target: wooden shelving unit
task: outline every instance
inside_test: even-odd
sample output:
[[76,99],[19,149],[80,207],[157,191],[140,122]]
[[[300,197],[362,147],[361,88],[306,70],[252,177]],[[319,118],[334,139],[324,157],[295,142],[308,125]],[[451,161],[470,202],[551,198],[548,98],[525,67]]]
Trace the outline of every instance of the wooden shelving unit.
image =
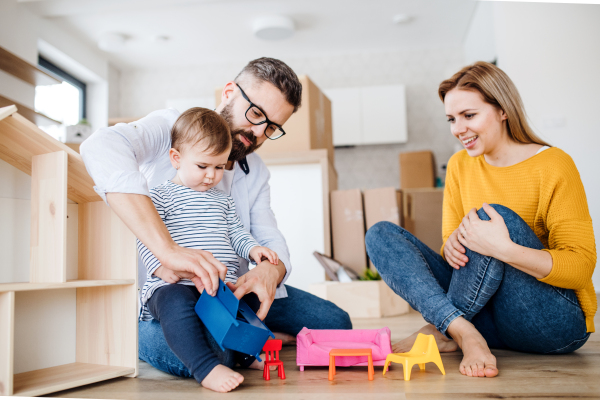
[[[37,396],[121,376],[137,376],[137,341],[137,253],[135,237],[93,190],[93,184],[78,153],[49,136],[19,114],[15,106],[0,108],[0,158],[32,177],[30,269],[30,282],[0,284],[0,395]],[[76,325],[75,362],[14,374],[14,366],[20,355],[15,353],[15,311],[18,307],[21,292],[50,291],[70,288],[76,292]],[[67,281],[67,198],[78,203],[78,252],[77,279]]]

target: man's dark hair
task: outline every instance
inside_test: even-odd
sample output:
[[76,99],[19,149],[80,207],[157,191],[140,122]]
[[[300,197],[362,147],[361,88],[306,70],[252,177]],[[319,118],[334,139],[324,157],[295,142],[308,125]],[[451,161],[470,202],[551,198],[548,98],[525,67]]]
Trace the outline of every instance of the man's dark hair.
[[288,103],[294,107],[295,113],[301,105],[302,90],[302,86],[296,74],[290,67],[280,60],[266,57],[263,57],[249,62],[235,78],[237,84],[245,75],[249,75],[263,82],[269,82],[283,93]]

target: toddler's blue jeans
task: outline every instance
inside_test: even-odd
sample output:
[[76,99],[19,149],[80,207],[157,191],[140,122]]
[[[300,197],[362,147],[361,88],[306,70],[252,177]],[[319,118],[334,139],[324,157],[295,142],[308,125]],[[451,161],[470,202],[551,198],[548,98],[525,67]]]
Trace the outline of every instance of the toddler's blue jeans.
[[[366,246],[370,258],[386,283],[444,335],[450,323],[460,316],[472,322],[483,336],[491,348],[511,349],[526,352],[554,354],[568,353],[576,350],[585,344],[589,336],[584,315],[573,290],[551,286],[501,261],[466,249],[467,264],[456,271],[436,252],[428,247],[406,230],[390,222],[378,222],[366,234]],[[501,205],[491,205],[504,219],[512,241],[522,246],[539,250],[545,248],[530,227],[515,212]],[[491,219],[481,208],[477,213],[481,220]]]

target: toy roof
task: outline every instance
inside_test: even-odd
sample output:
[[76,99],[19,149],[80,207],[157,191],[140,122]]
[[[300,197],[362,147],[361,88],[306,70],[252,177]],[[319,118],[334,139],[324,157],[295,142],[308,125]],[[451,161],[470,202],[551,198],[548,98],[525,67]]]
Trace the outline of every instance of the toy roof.
[[41,130],[34,124],[17,113],[17,106],[0,107],[0,158],[20,170],[31,176],[32,160],[33,156],[61,151],[65,151],[68,156],[68,178],[67,197],[78,203],[101,201],[100,197],[93,191],[94,182],[87,172],[81,156],[75,151]]

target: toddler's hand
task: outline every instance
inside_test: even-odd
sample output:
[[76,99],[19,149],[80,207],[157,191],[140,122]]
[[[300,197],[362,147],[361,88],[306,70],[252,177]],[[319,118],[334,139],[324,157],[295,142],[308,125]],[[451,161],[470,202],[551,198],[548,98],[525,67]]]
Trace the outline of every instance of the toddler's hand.
[[265,247],[259,246],[254,246],[250,251],[250,257],[255,261],[257,265],[261,263],[263,257],[266,257],[272,264],[277,265],[278,263],[278,257],[277,253]]
[[173,271],[165,267],[161,266],[155,270],[153,274],[154,275],[159,278],[168,283],[169,283],[173,284],[178,282],[181,278]]

